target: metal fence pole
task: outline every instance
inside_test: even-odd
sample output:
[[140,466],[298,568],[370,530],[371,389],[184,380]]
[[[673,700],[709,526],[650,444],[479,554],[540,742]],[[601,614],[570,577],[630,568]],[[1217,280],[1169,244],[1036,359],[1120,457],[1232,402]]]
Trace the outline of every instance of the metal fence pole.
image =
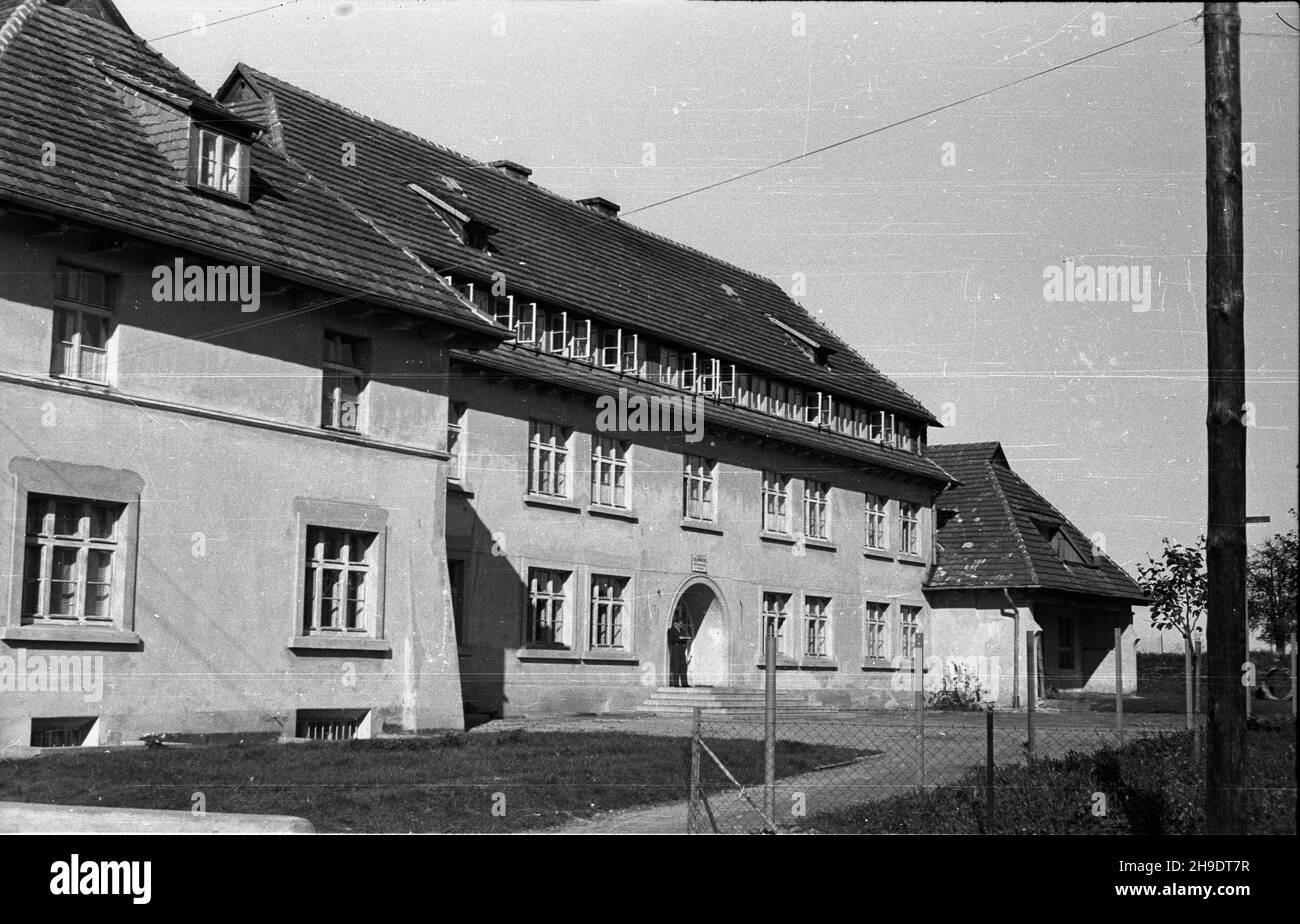
[[1028,695],[1026,700],[1027,712],[1027,749],[1028,757],[1032,760],[1035,754],[1035,731],[1037,699],[1038,672],[1039,668],[1034,634],[1031,630],[1026,632],[1027,678],[1029,684]]
[[1243,683],[1243,690],[1245,698],[1245,709],[1244,713],[1246,721],[1249,721],[1252,715],[1252,700],[1256,685]]
[[1195,704],[1193,689],[1193,661],[1194,655],[1190,635],[1184,637],[1185,685],[1185,705],[1187,730],[1192,731],[1194,726]]
[[1291,711],[1294,720],[1297,714],[1296,701],[1297,682],[1296,678],[1297,656],[1297,634],[1293,631],[1290,641],[1290,662],[1291,684]]
[[925,785],[925,745],[924,704],[924,631],[917,631],[914,652],[914,684],[916,700],[915,705],[917,716],[919,757],[918,766],[918,785],[923,790]]
[[695,833],[696,828],[696,814],[700,794],[701,774],[701,755],[700,751],[701,737],[701,708],[697,706],[693,710],[693,718],[690,755],[690,776],[688,800],[687,834]]
[[777,688],[776,675],[777,641],[775,634],[769,634],[766,638],[765,671],[765,687],[764,736],[765,740],[764,757],[764,804],[765,812],[769,818],[774,820],[776,816],[776,694]]
[[1203,711],[1202,707],[1205,672],[1202,641],[1199,637],[1195,643],[1194,649],[1195,653],[1194,664],[1194,711],[1199,716]]
[[1116,627],[1114,631],[1116,664],[1115,677],[1115,693],[1116,729],[1119,745],[1124,746],[1123,699],[1123,669],[1122,628]]
[[990,707],[986,712],[986,730],[987,746],[986,769],[986,832],[991,834],[995,823],[995,791],[994,752],[994,710]]

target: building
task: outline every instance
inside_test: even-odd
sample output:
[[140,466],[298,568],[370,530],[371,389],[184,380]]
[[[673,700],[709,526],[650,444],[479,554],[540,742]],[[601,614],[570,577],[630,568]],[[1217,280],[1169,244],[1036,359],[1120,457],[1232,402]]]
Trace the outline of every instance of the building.
[[450,350],[499,341],[501,331],[265,140],[265,128],[231,113],[127,29],[109,3],[5,3],[0,6],[0,465],[0,554],[6,586],[0,597],[0,745],[112,743],[158,732],[232,732],[319,736],[461,725],[462,713],[445,562],[446,378]]
[[[925,591],[933,620],[929,647],[949,678],[961,674],[952,667],[962,663],[1001,704],[1025,703],[1031,681],[1028,645],[1032,636],[1037,665],[1037,696],[1063,691],[1114,692],[1117,663],[1124,692],[1137,690],[1135,632],[1131,607],[1148,603],[1138,584],[1104,553],[1104,535],[1086,536],[1012,470],[1000,445],[994,442],[929,446],[927,454],[956,479],[938,500],[937,565]],[[1122,635],[1116,650],[1116,631]]]
[[[1080,547],[1079,533],[1011,473],[997,447],[928,447],[932,414],[770,281],[630,225],[604,197],[569,201],[532,182],[529,168],[506,160],[484,165],[241,64],[211,96],[134,35],[108,0],[0,0],[0,390],[3,400],[0,560],[11,563],[0,614],[0,745],[102,743],[167,732],[336,737],[462,726],[467,715],[626,711],[672,700],[675,679],[715,690],[759,686],[767,635],[776,636],[782,688],[832,706],[904,706],[916,655],[948,674],[956,658],[1007,658],[1026,631],[1041,628],[1056,682],[1099,683],[1093,626],[1120,619],[1133,593],[1107,560],[1014,570],[1003,549]],[[994,487],[1025,510],[995,517],[982,512]],[[1041,520],[1066,540],[1028,535]],[[1070,638],[1078,660],[1052,660]]]

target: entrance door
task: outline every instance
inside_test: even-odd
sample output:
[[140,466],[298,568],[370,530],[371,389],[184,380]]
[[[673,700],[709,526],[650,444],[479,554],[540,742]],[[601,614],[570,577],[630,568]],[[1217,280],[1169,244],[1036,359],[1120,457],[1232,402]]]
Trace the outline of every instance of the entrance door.
[[687,680],[693,686],[724,686],[729,676],[729,636],[721,605],[713,591],[707,585],[695,584],[682,593],[674,609],[674,620],[681,616],[691,627],[691,641],[688,647]]

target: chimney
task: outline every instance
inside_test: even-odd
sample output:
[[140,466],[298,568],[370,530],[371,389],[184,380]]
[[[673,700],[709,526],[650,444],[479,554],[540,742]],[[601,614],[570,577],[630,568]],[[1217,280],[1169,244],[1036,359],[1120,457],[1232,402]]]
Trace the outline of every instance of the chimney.
[[578,200],[579,204],[583,205],[607,218],[617,218],[621,207],[618,204],[604,198],[598,196]]
[[497,169],[514,179],[526,182],[528,182],[532,172],[531,169],[512,161],[503,159],[490,162],[489,166]]

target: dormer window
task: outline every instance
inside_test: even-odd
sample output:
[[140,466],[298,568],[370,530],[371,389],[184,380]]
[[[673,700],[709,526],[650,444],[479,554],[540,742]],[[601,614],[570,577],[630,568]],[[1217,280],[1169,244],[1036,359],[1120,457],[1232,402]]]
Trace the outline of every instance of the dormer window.
[[1076,564],[1090,566],[1095,566],[1096,562],[1093,556],[1080,550],[1070,539],[1066,534],[1059,523],[1036,520],[1034,522],[1041,534],[1050,544],[1057,557],[1066,564]]
[[249,149],[247,143],[208,128],[194,125],[191,136],[191,184],[199,189],[243,202],[247,201]]

